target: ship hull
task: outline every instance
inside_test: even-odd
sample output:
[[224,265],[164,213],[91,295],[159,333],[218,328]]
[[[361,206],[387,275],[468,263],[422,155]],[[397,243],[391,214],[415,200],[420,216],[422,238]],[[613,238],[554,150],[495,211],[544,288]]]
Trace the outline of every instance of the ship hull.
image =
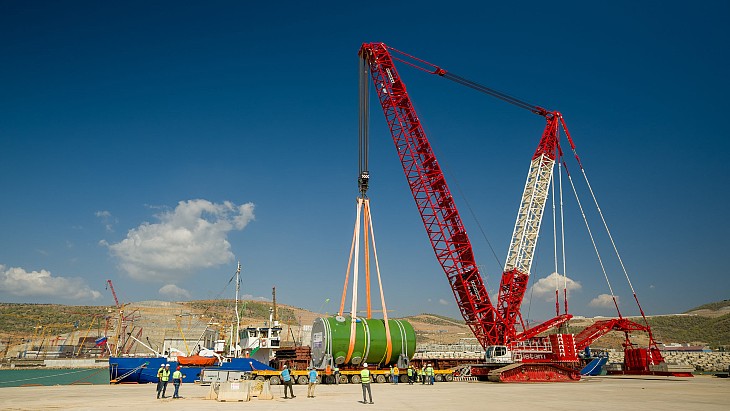
[[[109,364],[110,382],[115,383],[155,383],[158,381],[157,376],[158,369],[164,364],[169,363],[171,372],[175,370],[179,364],[175,361],[171,361],[162,357],[109,357]],[[192,383],[200,379],[202,369],[230,370],[241,371],[264,370],[272,370],[274,369],[252,358],[234,358],[219,365],[203,366],[193,366],[181,365],[181,371],[183,374],[183,383]]]

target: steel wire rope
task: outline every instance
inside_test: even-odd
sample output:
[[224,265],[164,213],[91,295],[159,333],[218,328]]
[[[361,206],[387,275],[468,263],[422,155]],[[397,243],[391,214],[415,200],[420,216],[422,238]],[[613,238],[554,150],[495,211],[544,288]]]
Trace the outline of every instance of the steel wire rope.
[[555,178],[553,177],[550,182],[552,195],[551,196],[552,211],[553,227],[553,246],[554,266],[554,270],[556,275],[555,282],[555,298],[556,316],[559,316],[559,275],[558,268],[557,245],[557,223],[555,197]]
[[71,383],[71,385],[76,384],[82,381],[86,380],[99,373],[103,371],[107,371],[108,370],[106,367],[102,367],[104,368],[101,368],[97,371],[87,376],[77,380]]
[[[28,381],[41,379],[57,377],[59,376],[75,374],[88,371],[87,369],[82,369],[84,370],[73,371],[62,373],[50,375],[34,377],[8,381],[0,381],[0,384],[7,384],[25,381]],[[98,369],[96,372],[92,373],[89,377],[99,372]],[[107,370],[107,368],[101,368],[102,371]],[[79,381],[81,380],[76,380]]]
[[[614,240],[598,202],[591,185],[587,177],[585,170],[580,161],[575,147],[571,147],[579,166],[580,169],[597,210],[613,248],[632,293],[636,303],[647,327],[649,326],[648,321],[640,304],[637,295],[616,245]],[[649,331],[649,332],[651,336],[651,331]]]
[[558,174],[559,184],[560,206],[561,235],[561,243],[562,257],[563,269],[564,291],[564,313],[567,314],[568,312],[567,280],[567,265],[565,243],[565,231],[564,224],[565,226],[564,211],[563,191],[562,172],[562,154],[559,158],[561,161],[558,161]]
[[540,115],[546,115],[548,111],[541,107],[534,105],[499,91],[472,81],[449,72],[445,72],[442,77],[494,97],[519,107]]
[[358,88],[359,92],[358,135],[358,158],[359,162],[358,169],[358,189],[364,197],[367,186],[363,179],[363,173],[369,173],[369,94],[370,72],[369,63],[364,59],[360,59],[360,64],[358,68],[359,86]]
[[[452,173],[447,161],[443,160],[444,156],[438,157],[437,155],[437,163],[444,166],[442,168],[449,179],[454,184],[459,195],[463,200],[470,214],[480,231],[499,267],[503,267],[503,266],[492,245],[479,219],[473,209],[466,195],[462,189],[458,179],[455,173]],[[443,152],[439,147],[437,139],[430,138],[429,142],[434,153],[438,151]],[[426,135],[432,136],[430,129],[425,125],[423,121],[419,121]],[[488,294],[489,292],[488,280],[486,275],[482,274],[481,276],[485,284]],[[416,103],[412,102],[416,111],[419,112],[415,107]],[[478,263],[476,268],[479,268]]]
[[566,172],[567,176],[574,194],[580,210],[582,216],[585,224],[595,252],[599,261],[600,266],[605,278],[611,294],[612,299],[617,310],[620,319],[622,317],[616,297],[609,279],[602,259],[599,252],[591,229],[584,211],[584,209],[578,195],[575,185],[565,163],[564,165]]

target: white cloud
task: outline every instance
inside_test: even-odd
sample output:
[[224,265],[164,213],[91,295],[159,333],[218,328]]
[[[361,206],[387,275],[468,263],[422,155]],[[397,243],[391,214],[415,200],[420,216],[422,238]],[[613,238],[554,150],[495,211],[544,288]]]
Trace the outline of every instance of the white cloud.
[[442,298],[438,300],[438,303],[445,306],[449,305],[449,302],[446,300]]
[[176,300],[187,299],[191,298],[190,292],[173,284],[167,284],[159,289],[159,294],[168,298]]
[[113,217],[110,211],[105,210],[102,211],[96,211],[95,216],[99,218],[105,227],[106,231],[110,232],[114,232],[113,226],[119,221],[114,217]]
[[[608,294],[601,294],[594,298],[589,302],[589,306],[594,307],[614,307],[614,304],[612,296]],[[616,303],[619,304],[619,298],[620,297],[616,296]]]
[[554,272],[553,273],[544,278],[539,279],[533,284],[531,292],[535,297],[545,297],[547,301],[552,301],[554,298],[556,286],[560,292],[562,298],[562,291],[564,287],[569,291],[580,290],[582,287],[580,283],[569,278],[563,278],[563,276]]
[[19,267],[7,268],[3,265],[0,265],[0,292],[6,292],[15,296],[28,297],[45,296],[59,297],[72,300],[87,299],[91,299],[95,300],[101,297],[101,293],[90,288],[82,278],[53,277],[50,272],[45,270],[29,272]]
[[242,300],[248,300],[267,301],[271,301],[271,298],[269,298],[262,296],[255,296],[251,294],[245,294],[238,297]]
[[164,211],[156,216],[160,223],[143,223],[139,227],[129,230],[125,239],[115,245],[101,241],[119,261],[119,267],[134,279],[146,281],[169,281],[190,275],[198,270],[231,262],[234,258],[227,236],[230,231],[243,229],[254,217],[254,205],[249,203],[238,206],[228,201],[218,204],[202,199],[180,201],[174,211]]

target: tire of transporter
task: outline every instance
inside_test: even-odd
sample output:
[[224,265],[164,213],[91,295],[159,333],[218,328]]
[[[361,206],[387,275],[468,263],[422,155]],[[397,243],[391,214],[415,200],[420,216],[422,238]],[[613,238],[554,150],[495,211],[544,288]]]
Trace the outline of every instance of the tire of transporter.
[[444,376],[444,380],[447,382],[452,382],[454,378],[453,374],[447,374]]
[[257,381],[264,381],[267,379],[263,376],[256,376],[255,379]]
[[384,383],[386,380],[384,375],[380,374],[379,374],[375,376],[374,380],[378,383]]
[[298,376],[296,382],[300,385],[306,385],[308,382],[308,378],[305,376]]
[[280,385],[281,381],[279,376],[271,376],[269,380],[271,386],[272,385]]
[[351,382],[354,384],[359,384],[361,383],[361,379],[360,375],[352,375],[351,378]]
[[348,384],[349,382],[348,377],[345,375],[340,375],[340,384]]
[[408,381],[408,376],[406,375],[400,375],[399,378],[399,382],[402,383],[407,383]]
[[438,382],[443,382],[443,375],[440,374],[436,374],[434,377],[435,381]]
[[335,377],[332,375],[326,375],[325,378],[325,384],[334,384],[335,382]]

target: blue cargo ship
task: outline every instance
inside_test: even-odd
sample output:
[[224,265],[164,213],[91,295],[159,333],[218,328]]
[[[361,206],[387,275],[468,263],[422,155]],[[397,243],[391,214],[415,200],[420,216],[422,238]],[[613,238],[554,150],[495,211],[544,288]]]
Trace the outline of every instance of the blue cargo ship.
[[[157,376],[158,369],[164,364],[169,363],[171,370],[175,370],[178,365],[178,361],[171,361],[165,357],[109,357],[109,363],[110,383],[155,383],[158,381]],[[259,370],[274,370],[271,367],[253,358],[232,358],[227,361],[214,365],[202,367],[196,366],[181,366],[181,370],[184,376],[183,383],[192,383],[199,380],[203,369],[212,370],[246,371]]]

